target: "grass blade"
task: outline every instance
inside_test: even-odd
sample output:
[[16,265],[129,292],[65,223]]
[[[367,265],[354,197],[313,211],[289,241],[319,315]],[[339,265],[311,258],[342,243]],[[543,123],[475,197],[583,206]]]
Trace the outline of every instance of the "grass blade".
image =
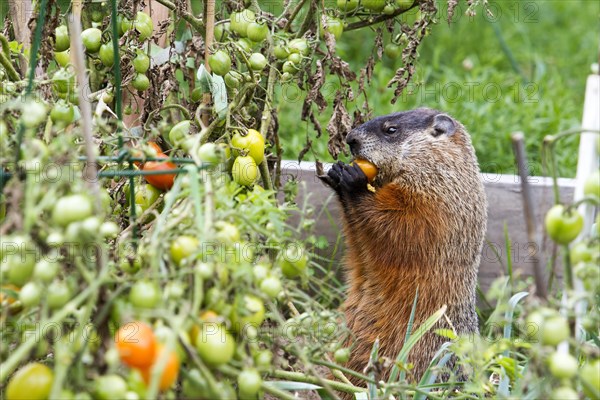
[[[377,338],[373,345],[369,361],[369,366],[373,365],[378,362],[379,340]],[[369,382],[367,383],[368,395],[368,399],[377,399],[377,386],[374,384]],[[369,372],[369,376],[373,381],[375,378],[375,373],[373,370]]]
[[[509,307],[505,314],[505,323],[504,328],[503,335],[505,339],[510,339],[512,332],[512,321],[515,309],[519,301],[529,294],[526,292],[519,292],[511,297],[508,303]],[[510,392],[509,385],[510,379],[504,367],[505,366],[501,366],[501,379],[500,383],[498,387],[498,394],[505,396],[509,396]],[[508,357],[508,349],[504,353],[504,357]]]
[[[416,307],[418,299],[418,287],[417,287],[408,323],[404,342],[406,345],[412,333],[412,329],[414,322],[414,318],[416,311]],[[399,368],[397,363],[395,363],[390,374],[390,378],[389,381],[394,382],[399,380],[403,380],[405,376],[405,371],[400,372]],[[401,376],[398,380],[398,378],[399,374]]]

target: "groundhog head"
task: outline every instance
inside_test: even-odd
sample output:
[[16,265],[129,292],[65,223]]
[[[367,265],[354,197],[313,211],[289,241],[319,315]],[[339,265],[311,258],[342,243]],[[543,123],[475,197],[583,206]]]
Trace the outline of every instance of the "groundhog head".
[[378,117],[352,130],[347,136],[346,140],[354,157],[366,159],[376,165],[379,171],[373,184],[380,186],[393,181],[398,183],[404,177],[413,183],[426,186],[434,180],[461,175],[462,170],[473,170],[473,164],[477,164],[469,136],[462,125],[448,115],[436,110],[425,108],[417,109]]

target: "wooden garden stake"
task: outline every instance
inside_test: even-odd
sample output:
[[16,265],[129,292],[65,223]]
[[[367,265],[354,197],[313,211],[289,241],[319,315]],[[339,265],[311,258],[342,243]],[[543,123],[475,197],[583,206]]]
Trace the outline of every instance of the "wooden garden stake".
[[[535,221],[532,194],[528,179],[528,166],[524,143],[524,136],[522,132],[515,132],[511,137],[516,158],[522,191],[523,207],[525,218],[528,242],[534,245],[536,249],[540,248],[539,244],[540,242]],[[547,295],[546,280],[541,265],[544,264],[540,262],[541,252],[535,257],[533,257],[533,266],[536,288],[536,292],[539,297],[545,300],[547,299]]]
[[[208,0],[206,3],[206,25],[205,48],[205,62],[204,62],[207,72],[211,73],[210,67],[208,61],[210,54],[210,49],[214,40],[215,11],[215,0]],[[209,125],[209,118],[210,114],[206,111],[211,101],[211,93],[204,93],[202,104],[206,107],[202,115],[202,121],[205,127]]]

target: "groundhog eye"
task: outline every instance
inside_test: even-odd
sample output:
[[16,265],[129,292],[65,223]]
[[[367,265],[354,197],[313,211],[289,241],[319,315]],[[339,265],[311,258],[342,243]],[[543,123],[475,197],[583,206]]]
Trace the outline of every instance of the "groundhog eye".
[[397,128],[392,126],[393,127],[389,127],[386,129],[386,133],[389,134],[393,134],[397,132]]

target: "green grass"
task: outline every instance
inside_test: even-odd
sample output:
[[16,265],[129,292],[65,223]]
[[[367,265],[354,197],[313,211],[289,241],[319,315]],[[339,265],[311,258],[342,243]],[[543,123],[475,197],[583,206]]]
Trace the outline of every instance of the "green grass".
[[[368,88],[368,100],[374,116],[424,106],[436,108],[449,113],[461,121],[471,133],[483,171],[516,174],[509,134],[516,131],[524,131],[532,174],[541,175],[540,155],[542,139],[545,135],[580,126],[586,79],[592,63],[598,60],[598,43],[600,3],[592,1],[542,1],[507,1],[490,3],[495,13],[494,22],[484,16],[480,7],[476,17],[470,18],[458,12],[456,22],[449,25],[442,19],[421,46],[417,73],[412,82],[413,94],[405,94],[394,106],[390,102],[394,90],[385,87],[397,67],[388,58],[375,68],[374,78]],[[285,157],[294,159],[308,137],[314,139],[315,133],[310,124],[298,121],[302,102],[289,100],[281,96],[280,116],[280,134],[286,144]],[[373,32],[363,30],[345,33],[338,45],[338,52],[357,73],[370,54]],[[576,136],[562,142],[557,156],[560,176],[574,176],[578,141]],[[333,160],[327,153],[326,137],[313,141],[313,150],[304,159]],[[327,99],[332,100],[338,83],[333,79],[328,82]],[[362,107],[364,100],[362,96],[347,105],[350,112]],[[324,128],[331,112],[331,108],[319,116]],[[464,67],[467,59],[473,68]],[[502,39],[506,45],[504,51],[501,44]],[[461,0],[460,5],[465,9],[465,3]]]

